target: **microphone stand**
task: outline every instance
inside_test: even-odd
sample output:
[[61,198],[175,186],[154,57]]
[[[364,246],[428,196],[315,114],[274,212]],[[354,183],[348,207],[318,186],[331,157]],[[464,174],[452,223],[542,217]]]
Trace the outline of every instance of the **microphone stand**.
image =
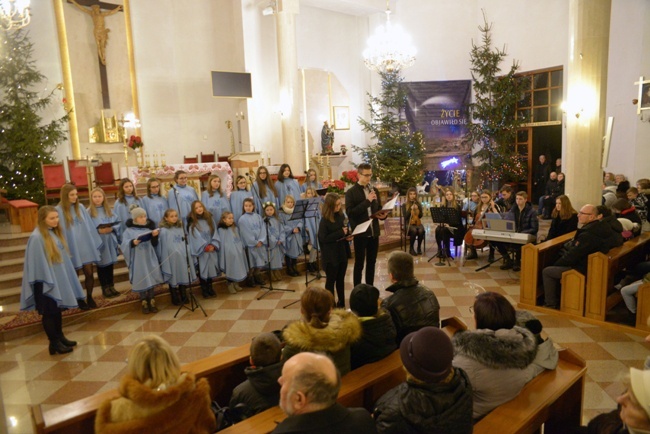
[[266,231],[267,248],[266,246],[267,253],[268,269],[267,267],[268,279],[268,286],[261,285],[261,288],[266,290],[263,294],[256,298],[258,301],[273,291],[295,292],[295,290],[291,289],[274,288],[273,285],[271,269],[271,250],[269,232],[270,219],[267,215],[264,219]]
[[191,269],[188,236],[186,229],[182,219],[180,216],[180,205],[177,188],[173,187],[175,197],[179,216],[181,220],[183,232],[183,240],[185,245],[186,257],[186,269],[189,285],[187,289],[188,297],[189,307],[185,304],[181,293],[181,304],[173,317],[176,318],[182,308],[186,308],[192,312],[194,312],[198,306],[201,310],[206,318],[207,314],[194,295],[193,290],[193,283],[191,277]]

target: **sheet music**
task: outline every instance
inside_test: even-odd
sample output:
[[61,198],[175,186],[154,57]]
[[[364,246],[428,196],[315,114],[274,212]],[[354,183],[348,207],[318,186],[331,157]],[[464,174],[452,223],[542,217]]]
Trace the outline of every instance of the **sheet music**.
[[354,236],[360,234],[365,233],[371,224],[373,220],[369,219],[368,221],[358,224],[352,234]]

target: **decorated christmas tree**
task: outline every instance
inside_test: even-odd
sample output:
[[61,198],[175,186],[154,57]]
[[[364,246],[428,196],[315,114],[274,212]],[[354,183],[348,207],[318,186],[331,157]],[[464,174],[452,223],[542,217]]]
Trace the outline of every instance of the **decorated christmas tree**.
[[517,130],[526,120],[521,117],[516,117],[516,106],[527,87],[526,78],[516,77],[519,66],[515,60],[507,74],[501,75],[500,64],[507,54],[505,50],[492,47],[491,26],[484,17],[484,25],[478,27],[482,34],[482,45],[478,46],[474,42],[470,53],[475,103],[469,105],[471,120],[469,127],[469,139],[481,148],[472,156],[480,161],[479,170],[482,183],[489,183],[524,180],[527,175],[527,167],[522,157],[517,155],[515,147]]
[[40,163],[52,163],[55,147],[67,137],[64,129],[67,115],[43,125],[39,114],[53,102],[54,94],[57,88],[43,91],[46,96],[40,96],[39,84],[46,79],[35,67],[35,62],[32,58],[33,52],[33,45],[23,30],[13,31],[0,30],[0,188],[7,190],[7,197],[11,199],[22,198],[40,203],[44,203],[43,182]]
[[406,91],[400,84],[403,80],[398,69],[379,73],[382,80],[382,91],[378,97],[368,94],[368,104],[371,120],[358,119],[364,131],[371,133],[373,142],[366,147],[353,146],[353,150],[361,155],[363,160],[372,165],[374,176],[382,181],[391,182],[404,194],[408,188],[419,184],[423,178],[423,168],[425,152],[424,138],[420,131],[411,132],[409,122],[402,116],[406,105]]

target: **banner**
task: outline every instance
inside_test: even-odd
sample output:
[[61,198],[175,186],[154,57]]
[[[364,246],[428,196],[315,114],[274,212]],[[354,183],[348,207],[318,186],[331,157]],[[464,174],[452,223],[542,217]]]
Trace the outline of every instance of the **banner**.
[[471,80],[408,82],[401,83],[407,89],[407,105],[405,111],[405,115],[413,130],[421,130],[424,136],[427,155],[431,157],[441,157],[455,155],[468,154],[471,150],[471,144],[465,141],[465,136],[468,131],[467,107],[470,101],[471,89]]

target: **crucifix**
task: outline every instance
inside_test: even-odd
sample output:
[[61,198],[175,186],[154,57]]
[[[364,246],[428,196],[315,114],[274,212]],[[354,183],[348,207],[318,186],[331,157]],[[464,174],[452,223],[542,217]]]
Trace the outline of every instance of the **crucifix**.
[[[93,21],[95,42],[96,40],[98,54],[102,97],[104,109],[110,109],[110,100],[108,86],[108,81],[106,67],[106,56],[105,52],[110,29],[106,28],[105,23],[105,17],[115,14],[122,10],[122,6],[108,3],[97,0],[68,0],[68,3],[72,3],[79,10],[90,15]],[[107,10],[103,13],[102,9]]]

